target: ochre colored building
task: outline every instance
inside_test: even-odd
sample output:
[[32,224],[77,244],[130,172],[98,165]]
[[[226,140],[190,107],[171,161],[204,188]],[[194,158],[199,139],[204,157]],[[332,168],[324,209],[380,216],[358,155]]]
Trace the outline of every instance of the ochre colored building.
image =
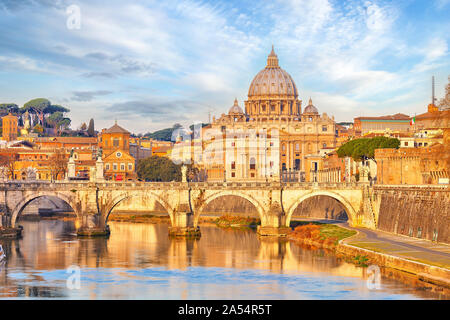
[[2,120],[2,139],[8,141],[12,141],[17,139],[18,133],[18,118],[10,113],[9,114],[3,117]]
[[439,111],[438,108],[431,104],[428,107],[428,112],[415,116],[415,124],[414,126],[416,131],[428,129],[437,129],[446,128],[450,127],[450,110]]
[[104,155],[107,156],[116,150],[121,150],[125,152],[129,153],[130,132],[119,126],[116,122],[113,126],[108,129],[102,129],[101,133],[98,137],[99,142],[99,146],[101,146]]
[[[416,116],[415,126],[416,134],[414,138],[414,147],[403,145],[403,148],[395,149],[381,149],[375,150],[375,158],[377,163],[378,181],[379,184],[429,184],[448,183],[450,176],[450,110],[443,111],[439,111],[434,105],[430,104],[426,113]],[[420,137],[420,133],[429,134],[433,132],[443,132],[442,137]]]
[[0,178],[4,179],[25,180],[64,180],[67,169],[67,162],[70,154],[63,149],[37,149],[15,148],[6,148],[4,149],[0,149],[0,156],[8,159],[8,163],[4,163],[0,171]]
[[108,180],[123,181],[136,179],[135,168],[136,160],[130,153],[130,132],[119,126],[116,122],[113,126],[108,129],[103,129],[98,138],[99,140],[99,144],[102,149],[102,157],[104,164],[104,177]]
[[32,140],[38,147],[42,149],[46,149],[63,148],[70,151],[72,149],[89,149],[95,152],[97,149],[98,141],[97,143],[97,138],[93,137],[39,137]]
[[130,155],[130,154],[119,149],[104,157],[103,161],[104,163],[104,177],[109,180],[119,181],[132,180],[136,178],[135,169],[135,158]]

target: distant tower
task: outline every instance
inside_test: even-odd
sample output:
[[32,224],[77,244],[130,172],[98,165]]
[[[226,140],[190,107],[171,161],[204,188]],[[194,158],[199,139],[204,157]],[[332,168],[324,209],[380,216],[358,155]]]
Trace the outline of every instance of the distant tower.
[[12,141],[17,139],[18,133],[18,119],[17,117],[12,115],[11,112],[8,115],[3,117],[2,120],[2,139],[8,141]]
[[432,76],[432,103],[434,106],[435,102],[435,78],[436,77]]
[[432,77],[432,100],[430,104],[428,106],[428,112],[437,112],[439,107],[435,106],[436,97],[435,99],[435,79],[433,75]]

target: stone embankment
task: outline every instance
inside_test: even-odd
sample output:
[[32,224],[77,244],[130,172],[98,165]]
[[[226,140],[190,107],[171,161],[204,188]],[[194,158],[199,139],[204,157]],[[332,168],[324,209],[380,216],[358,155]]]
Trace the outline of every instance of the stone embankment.
[[380,267],[385,267],[408,273],[416,276],[419,280],[450,289],[450,269],[436,266],[404,258],[386,253],[378,252],[364,248],[361,248],[348,243],[353,237],[340,240],[336,248],[336,252],[353,258],[356,257],[367,257],[367,264],[374,264]]
[[421,187],[412,186],[399,188],[398,190],[392,190],[378,185],[375,189],[380,201],[378,224],[378,229],[389,232],[402,235],[450,244],[450,188],[442,188],[425,186]]

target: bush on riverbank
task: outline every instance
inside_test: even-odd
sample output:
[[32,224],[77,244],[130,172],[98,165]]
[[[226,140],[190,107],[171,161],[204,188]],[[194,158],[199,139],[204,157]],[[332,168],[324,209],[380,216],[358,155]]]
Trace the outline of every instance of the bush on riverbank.
[[357,233],[356,231],[345,229],[335,225],[331,224],[311,223],[299,225],[290,233],[290,238],[294,240],[300,241],[309,244],[313,244],[327,248],[335,248],[340,240],[351,236]]
[[255,218],[247,217],[243,217],[227,215],[224,215],[220,217],[215,221],[218,226],[223,227],[255,227],[260,224],[260,220]]

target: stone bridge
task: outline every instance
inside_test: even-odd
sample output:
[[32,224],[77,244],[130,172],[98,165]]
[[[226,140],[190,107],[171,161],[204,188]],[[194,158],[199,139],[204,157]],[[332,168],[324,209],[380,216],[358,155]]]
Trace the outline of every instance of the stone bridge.
[[0,183],[0,226],[4,234],[21,233],[16,223],[27,204],[40,197],[56,197],[66,202],[73,210],[77,218],[76,224],[78,235],[92,236],[109,234],[108,219],[113,209],[125,199],[138,199],[145,202],[156,201],[167,211],[171,222],[170,233],[179,236],[200,235],[198,220],[206,206],[213,200],[223,196],[237,196],[245,199],[254,205],[260,217],[261,223],[257,232],[262,235],[285,236],[289,230],[291,218],[298,205],[308,198],[319,196],[329,196],[341,203],[346,211],[350,225],[376,228],[378,214],[374,211],[377,202],[371,200],[372,189],[366,184],[326,183],[289,183],[269,182],[265,183],[251,182],[209,183],[166,182],[162,183],[134,182],[105,182],[101,183],[85,182],[19,182]]

